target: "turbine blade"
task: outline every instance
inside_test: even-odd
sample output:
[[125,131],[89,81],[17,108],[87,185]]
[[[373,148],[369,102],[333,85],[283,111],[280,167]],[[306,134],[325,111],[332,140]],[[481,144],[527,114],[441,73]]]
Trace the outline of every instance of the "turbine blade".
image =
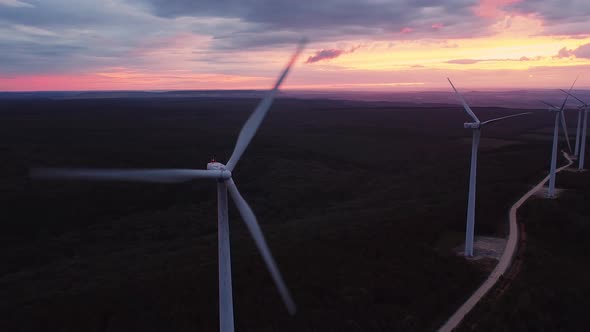
[[480,121],[476,116],[465,100],[463,96],[459,93],[449,78],[447,78],[447,79],[456,93],[463,105],[465,110],[470,117],[477,123],[480,123]]
[[481,125],[484,125],[498,121],[506,119],[520,116],[525,115],[532,114],[532,112],[524,112],[526,113],[521,113],[513,115],[506,116],[498,118],[488,120],[481,123]]
[[[568,92],[569,92],[565,99],[560,109],[560,111],[563,111],[567,102],[569,95],[571,92],[575,84],[579,77],[579,75],[578,75],[572,84]],[[568,144],[569,146],[569,142],[568,140]],[[570,151],[571,153],[571,149],[570,147]]]
[[234,150],[226,166],[228,170],[232,171],[254,136],[269,110],[276,94],[281,84],[303,49],[306,40],[302,40],[299,44],[295,52],[276,82],[272,90],[270,90],[262,101],[258,105],[242,128],[237,140]]
[[285,283],[267,244],[256,218],[250,207],[242,197],[232,179],[231,178],[225,181],[226,183],[230,194],[252,237],[259,250],[284,303],[288,311],[292,316],[296,311],[296,306]]
[[544,101],[540,100],[541,103],[545,104],[545,105],[550,107],[554,109],[558,109],[558,107],[554,105]]
[[577,97],[573,94],[569,92],[562,89],[559,90],[561,91],[572,97],[578,101],[584,106],[585,106],[589,105],[587,104],[583,101]]
[[31,178],[44,179],[88,180],[95,181],[116,181],[139,182],[164,183],[177,183],[184,182],[199,178],[223,178],[223,172],[215,170],[171,169],[88,169],[66,168],[35,168],[30,171]]
[[564,134],[568,147],[570,153],[572,153],[572,150],[569,138],[565,116],[564,112],[562,110],[561,112],[560,121],[562,125],[563,131],[564,129]]

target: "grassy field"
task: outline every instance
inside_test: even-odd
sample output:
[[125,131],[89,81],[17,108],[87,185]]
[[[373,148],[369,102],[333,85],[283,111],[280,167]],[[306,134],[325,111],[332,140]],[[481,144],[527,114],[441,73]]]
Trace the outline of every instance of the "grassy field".
[[[255,248],[233,206],[230,211],[236,328],[243,331],[328,331],[435,330],[484,278],[486,272],[478,265],[455,256],[448,248],[459,244],[464,231],[471,132],[462,128],[466,118],[460,106],[429,108],[398,108],[362,102],[280,99],[234,172],[234,180],[258,217],[273,252],[299,307],[295,317],[288,316]],[[212,156],[225,163],[241,126],[258,100],[200,99],[133,99],[0,101],[0,198],[4,217],[0,241],[0,329],[4,331],[162,331],[217,330],[216,185],[205,181],[176,185],[31,181],[27,175],[31,166],[149,168],[161,167],[204,168]],[[484,129],[479,161],[476,234],[503,236],[506,232],[508,207],[544,175],[549,161],[550,137],[538,138],[552,123],[551,115],[537,111],[525,121],[507,121]],[[475,109],[481,119],[510,114],[519,110]]]

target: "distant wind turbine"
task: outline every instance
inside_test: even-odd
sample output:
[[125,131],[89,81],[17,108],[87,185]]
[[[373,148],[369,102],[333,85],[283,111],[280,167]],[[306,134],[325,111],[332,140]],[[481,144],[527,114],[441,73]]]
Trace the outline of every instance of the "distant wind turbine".
[[[582,124],[580,132],[581,132],[580,143],[580,149],[578,157],[578,169],[583,170],[584,168],[585,152],[587,132],[588,110],[590,109],[590,104],[587,104],[574,95],[569,92],[561,90],[577,100],[583,105],[579,107],[579,116],[583,110],[584,115]],[[580,127],[580,124],[577,125]]]
[[461,94],[457,90],[449,78],[447,78],[456,94],[462,103],[467,114],[472,118],[474,122],[470,122],[464,123],[464,128],[473,130],[472,148],[471,155],[471,162],[469,186],[468,203],[466,229],[465,252],[465,256],[472,257],[473,255],[474,230],[475,214],[476,188],[477,158],[481,130],[485,125],[502,120],[523,115],[531,114],[531,112],[527,112],[493,119],[482,122],[478,119]]
[[[564,135],[569,148],[571,154],[571,145],[569,144],[569,140],[565,118],[564,111],[569,95],[568,93],[560,108],[549,103],[542,101],[541,102],[550,107],[548,110],[555,113],[554,131],[552,147],[552,151],[550,167],[550,175],[549,186],[547,194],[547,197],[551,198],[555,197],[555,190],[557,154],[558,145],[559,127],[559,123],[560,121],[564,130]],[[569,89],[570,93],[577,80],[577,77]]]
[[53,168],[35,169],[31,170],[31,176],[35,178],[56,179],[71,179],[105,181],[128,181],[162,183],[176,183],[190,181],[194,179],[204,178],[217,180],[218,214],[219,296],[220,331],[225,332],[234,331],[230,245],[228,217],[228,191],[245,223],[266,265],[284,303],[289,313],[293,315],[296,311],[296,307],[280,273],[255,216],[250,207],[239,192],[232,178],[232,172],[257,131],[269,110],[281,84],[285,78],[304,47],[305,41],[301,41],[296,51],[274,85],[247,120],[240,132],[233,152],[226,166],[214,161],[207,164],[207,170],[195,169],[57,169]]

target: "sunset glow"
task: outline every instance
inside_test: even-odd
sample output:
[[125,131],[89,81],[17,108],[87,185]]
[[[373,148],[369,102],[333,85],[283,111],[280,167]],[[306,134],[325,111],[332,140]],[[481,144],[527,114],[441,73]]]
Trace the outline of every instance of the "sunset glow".
[[[581,0],[566,3],[510,0],[450,1],[443,5],[410,5],[396,1],[367,3],[365,7],[342,5],[335,13],[323,7],[307,11],[293,4],[293,15],[302,18],[301,22],[272,11],[255,15],[251,11],[211,4],[205,15],[199,4],[183,8],[184,1],[131,0],[107,0],[104,6],[97,2],[83,1],[76,10],[66,1],[0,0],[0,40],[4,54],[0,56],[0,91],[216,89],[261,89],[268,88],[292,51],[297,40],[305,35],[310,42],[284,89],[327,89],[422,90],[448,88],[444,78],[448,76],[477,88],[563,88],[580,73],[579,87],[590,88],[590,79],[585,79],[585,70],[590,68],[590,30],[586,24],[589,5]],[[376,17],[352,17],[350,13],[361,10],[373,13]],[[393,17],[380,14],[380,6],[392,12]],[[291,5],[284,1],[286,11]]]

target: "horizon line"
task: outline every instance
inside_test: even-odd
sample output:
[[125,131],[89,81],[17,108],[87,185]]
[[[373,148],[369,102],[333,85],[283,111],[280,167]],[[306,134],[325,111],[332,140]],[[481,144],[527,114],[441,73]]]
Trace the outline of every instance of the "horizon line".
[[[75,90],[0,90],[1,94],[20,93],[66,93],[107,92],[133,92],[156,93],[179,92],[209,92],[213,91],[222,92],[263,92],[271,90],[270,89],[146,89],[97,89]],[[345,93],[382,93],[435,92],[448,91],[447,87],[422,89],[413,89],[405,87],[400,87],[403,89],[389,90],[365,89],[326,88],[322,89],[290,88],[280,89],[280,92],[305,92],[332,93],[336,92]],[[462,89],[466,92],[496,92],[509,91],[536,90],[540,91],[545,90],[555,90],[559,92],[560,88],[519,87],[510,88],[490,87],[483,87],[481,88],[476,88]],[[590,90],[590,86],[574,88],[576,90]]]

